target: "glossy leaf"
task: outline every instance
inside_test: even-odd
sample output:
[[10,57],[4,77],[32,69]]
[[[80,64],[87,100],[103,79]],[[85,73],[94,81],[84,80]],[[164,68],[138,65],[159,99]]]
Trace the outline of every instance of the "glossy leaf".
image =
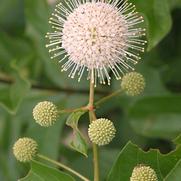
[[181,175],[181,159],[175,166],[172,170],[167,176],[164,180],[165,181],[180,181]]
[[161,180],[162,176],[160,173],[159,169],[159,165],[157,160],[157,156],[158,152],[156,151],[144,152],[135,145],[130,142],[121,150],[120,155],[119,155],[117,160],[109,174],[108,179],[108,181],[122,180],[126,180],[125,181],[130,179],[132,172],[133,168],[139,164],[143,164],[148,165],[153,168],[156,172],[159,180]]
[[71,176],[63,172],[53,168],[47,166],[41,163],[36,161],[32,161],[31,165],[31,169],[27,176],[19,180],[20,181],[43,181],[41,180],[46,181],[75,181],[75,179]]
[[164,155],[159,152],[159,150],[151,150],[147,152],[142,151],[142,150],[135,145],[130,142],[122,149],[122,150],[119,155],[110,172],[108,176],[108,181],[123,180],[129,180],[131,176],[134,167],[140,164],[148,165],[155,170],[156,173],[159,181],[163,180],[166,181],[172,181],[178,181],[178,178],[180,178],[180,174],[179,169],[180,171],[181,151],[181,144],[177,145],[176,149],[169,153]]

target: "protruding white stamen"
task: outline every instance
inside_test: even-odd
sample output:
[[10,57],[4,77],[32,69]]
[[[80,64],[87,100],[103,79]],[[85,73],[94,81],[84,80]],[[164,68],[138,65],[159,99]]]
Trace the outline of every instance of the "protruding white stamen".
[[116,79],[120,79],[122,75],[131,70],[134,70],[134,66],[140,58],[139,53],[144,51],[143,47],[146,43],[146,41],[139,38],[145,34],[145,29],[137,26],[143,22],[143,17],[138,14],[135,10],[135,6],[126,0],[109,0],[108,2],[104,0],[66,0],[66,1],[57,5],[55,11],[49,21],[55,31],[52,33],[47,33],[46,37],[50,40],[46,47],[50,47],[49,52],[53,54],[51,58],[60,57],[62,58],[58,62],[65,62],[62,66],[62,71],[70,70],[69,77],[73,78],[78,74],[78,81],[80,81],[86,68],[88,72],[88,78],[92,80],[96,86],[98,78],[100,83],[105,84],[106,82],[110,85],[111,78],[108,70],[112,71]]

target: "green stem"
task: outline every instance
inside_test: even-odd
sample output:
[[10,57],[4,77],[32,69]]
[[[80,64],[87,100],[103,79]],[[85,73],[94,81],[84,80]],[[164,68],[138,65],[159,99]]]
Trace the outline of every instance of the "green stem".
[[59,167],[64,169],[75,175],[85,181],[90,181],[90,180],[83,176],[79,173],[67,166],[63,164],[49,158],[43,155],[39,154],[37,154],[38,157],[45,160],[50,162],[51,163],[55,164],[55,165],[59,166]]
[[86,106],[84,106],[79,108],[73,109],[67,109],[61,110],[59,111],[60,115],[62,113],[70,113],[80,111],[87,111],[90,109]]
[[120,94],[121,93],[122,93],[124,92],[120,89],[102,98],[95,103],[96,108],[97,107],[103,103],[107,101],[113,97],[114,97]]
[[[94,83],[92,82],[92,78],[90,81],[90,85],[89,100],[89,105],[88,103],[89,111],[89,115],[90,123],[96,119],[96,116],[94,110]],[[99,160],[98,149],[97,145],[93,143],[92,145],[93,147],[93,157],[94,173],[94,181],[99,181],[100,176],[99,169]],[[93,75],[93,72],[92,73]]]

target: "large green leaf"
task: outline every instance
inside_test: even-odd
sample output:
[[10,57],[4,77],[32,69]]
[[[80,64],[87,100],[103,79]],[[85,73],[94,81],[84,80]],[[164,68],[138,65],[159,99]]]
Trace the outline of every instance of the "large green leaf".
[[148,165],[155,170],[156,173],[159,181],[165,180],[166,181],[170,179],[173,181],[178,181],[178,178],[180,178],[180,174],[178,170],[180,169],[181,151],[181,145],[179,144],[175,150],[165,155],[160,153],[158,150],[151,150],[147,152],[142,151],[142,150],[135,145],[130,142],[123,148],[123,149],[120,153],[108,176],[108,181],[121,181],[119,180],[129,181],[130,178],[134,167],[138,165],[139,164],[143,164]]
[[160,175],[159,165],[157,159],[157,151],[144,152],[141,150],[135,145],[129,142],[122,150],[119,155],[117,160],[110,172],[108,177],[108,181],[116,181],[120,180],[129,181],[133,168],[139,164],[145,164],[151,166],[156,172],[159,179],[159,181],[162,177],[161,173]]
[[150,50],[158,44],[170,30],[171,28],[171,17],[168,2],[167,0],[147,0],[146,2],[143,0],[132,0],[132,1],[136,6],[139,12],[143,13],[144,17],[146,22],[145,21],[147,32],[148,46],[148,50]]
[[181,113],[180,109],[181,105],[181,96],[169,95],[171,96],[161,96],[145,97],[145,98],[138,101],[130,108],[129,112],[129,116],[132,127],[134,128],[136,132],[145,136],[153,137],[168,138],[173,138],[180,134],[181,126]]
[[175,166],[172,170],[167,176],[164,181],[174,181],[172,180],[176,181],[180,181],[181,175],[181,159]]
[[27,176],[21,179],[18,180],[21,181],[75,181],[75,179],[69,175],[56,169],[49,167],[43,164],[36,161],[32,161],[31,165],[31,169]]

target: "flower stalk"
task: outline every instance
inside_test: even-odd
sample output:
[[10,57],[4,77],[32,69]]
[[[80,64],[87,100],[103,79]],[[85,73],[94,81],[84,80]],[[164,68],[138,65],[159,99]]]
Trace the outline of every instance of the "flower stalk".
[[98,105],[100,105],[112,98],[124,92],[122,91],[124,90],[120,89],[116,91],[111,93],[108,95],[102,98],[96,102],[95,101],[95,106],[98,107],[100,106]]
[[[94,81],[93,83],[92,79],[90,79],[90,85],[89,100],[88,106],[89,108],[89,117],[90,123],[95,120],[96,120],[96,116],[94,110]],[[99,164],[99,158],[98,149],[97,145],[93,143],[92,145],[93,147],[93,158],[94,174],[94,181],[99,181],[100,177]],[[93,75],[93,72],[92,73]]]
[[59,114],[64,113],[70,113],[80,111],[88,111],[89,109],[89,107],[87,106],[83,106],[83,107],[72,109],[66,109],[58,111],[58,113],[61,113]]

